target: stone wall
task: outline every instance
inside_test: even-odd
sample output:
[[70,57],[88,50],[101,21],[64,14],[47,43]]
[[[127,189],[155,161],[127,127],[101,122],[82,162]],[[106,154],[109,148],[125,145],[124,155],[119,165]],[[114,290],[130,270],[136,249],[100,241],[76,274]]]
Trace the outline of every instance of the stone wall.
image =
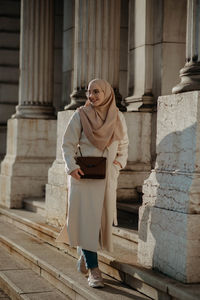
[[139,238],[138,257],[140,262],[144,265],[153,267],[175,278],[184,282],[200,282],[200,276],[199,272],[200,264],[200,234],[198,229],[200,225],[200,116],[200,92],[189,92],[187,93],[160,97],[158,104],[157,133],[157,146],[156,148],[157,156],[155,168],[151,173],[150,177],[145,181],[143,188],[143,204],[140,210],[139,231]]

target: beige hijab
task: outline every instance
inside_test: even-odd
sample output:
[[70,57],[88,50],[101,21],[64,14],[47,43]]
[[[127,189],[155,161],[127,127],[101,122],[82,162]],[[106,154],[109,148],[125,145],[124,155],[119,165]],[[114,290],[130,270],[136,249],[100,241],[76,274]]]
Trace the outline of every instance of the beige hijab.
[[99,105],[95,107],[91,105],[89,101],[86,102],[86,105],[79,108],[79,112],[83,130],[85,134],[88,139],[94,146],[102,151],[113,142],[117,140],[121,140],[123,137],[123,130],[121,122],[119,117],[118,110],[117,106],[116,108],[115,97],[114,92],[111,86],[107,81],[100,79],[93,79],[89,84],[95,83],[103,91],[104,95],[104,101]]

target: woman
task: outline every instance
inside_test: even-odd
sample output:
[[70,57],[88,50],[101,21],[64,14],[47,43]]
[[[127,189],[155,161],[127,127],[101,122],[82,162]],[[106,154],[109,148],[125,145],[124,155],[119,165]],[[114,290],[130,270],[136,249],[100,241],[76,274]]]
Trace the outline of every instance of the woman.
[[[77,246],[82,248],[81,255],[79,262],[79,270],[83,272],[85,263],[89,273],[88,282],[91,287],[103,287],[103,280],[98,266],[97,251],[99,246],[104,249],[112,252],[112,227],[113,223],[117,226],[116,201],[116,197],[117,179],[119,174],[119,170],[125,167],[127,159],[128,147],[128,140],[126,124],[123,115],[116,106],[114,92],[107,80],[95,79],[89,83],[87,94],[88,99],[86,105],[76,110],[70,120],[63,138],[63,157],[65,161],[67,174],[69,174],[69,189],[67,222],[56,241],[68,242],[71,246]],[[83,172],[76,163],[75,157],[80,155],[78,152],[78,145],[79,145],[83,156],[103,156],[107,158],[106,167],[106,179],[81,179]]]

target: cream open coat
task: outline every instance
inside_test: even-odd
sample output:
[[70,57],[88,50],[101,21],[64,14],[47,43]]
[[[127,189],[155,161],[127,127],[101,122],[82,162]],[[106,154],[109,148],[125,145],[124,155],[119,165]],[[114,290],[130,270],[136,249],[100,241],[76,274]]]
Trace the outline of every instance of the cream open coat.
[[112,163],[116,159],[121,165],[123,169],[126,164],[128,153],[128,143],[127,128],[123,114],[119,112],[120,119],[123,126],[124,138],[120,141],[115,141],[103,152],[92,145],[83,132],[79,114],[77,110],[72,116],[69,122],[63,138],[62,151],[66,166],[66,171],[68,174],[80,167],[76,163],[74,158],[77,152],[77,145],[80,144],[82,155],[85,156],[102,156],[107,157],[106,179],[83,179],[77,180],[70,176],[69,177],[68,206],[68,212],[66,224],[61,231],[57,239],[60,242],[65,242],[73,246],[79,246],[85,249],[96,252],[100,245],[103,248],[109,251],[113,251],[112,240],[112,227],[113,223],[117,226],[116,201],[116,197],[117,181],[120,167]]

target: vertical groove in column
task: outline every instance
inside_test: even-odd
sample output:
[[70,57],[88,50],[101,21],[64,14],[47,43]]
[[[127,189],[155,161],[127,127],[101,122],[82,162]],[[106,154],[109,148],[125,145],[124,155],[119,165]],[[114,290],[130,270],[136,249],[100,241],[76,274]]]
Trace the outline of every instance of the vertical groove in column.
[[29,5],[29,10],[32,6],[32,12],[30,12],[29,31],[30,29],[29,42],[29,52],[28,50],[29,56],[29,69],[28,74],[29,72],[28,90],[28,102],[32,104],[34,99],[33,98],[33,76],[34,68],[33,70],[34,53],[33,49],[34,45],[34,15],[35,13],[34,0],[31,0],[31,7]]
[[113,78],[115,59],[114,60],[115,43],[114,34],[116,30],[115,30],[113,25],[114,23],[116,27],[116,23],[114,21],[115,5],[115,1],[111,0],[109,2],[109,12],[110,10],[109,18],[108,23],[109,21],[109,28],[108,43],[109,47],[108,58],[108,80],[112,85],[113,83]]
[[198,58],[197,58],[199,62],[200,60],[200,1],[198,0],[196,14],[196,20],[198,20],[198,22],[196,22],[196,35],[197,39],[196,46],[196,51]]
[[88,77],[87,79],[88,81],[94,78],[94,72],[95,54],[95,15],[95,2],[97,1],[89,0],[88,4],[89,6],[89,10],[88,8],[89,13],[88,24],[88,33],[89,37],[88,42]]
[[94,71],[96,75],[95,77],[99,78],[101,77],[101,73],[102,55],[102,34],[101,30],[103,18],[102,20],[102,5],[103,5],[102,1],[97,1],[96,3],[95,22],[96,31],[95,34],[95,50],[96,48],[95,55],[95,62],[94,67],[95,65],[95,69]]
[[[39,86],[38,82],[39,64],[39,38],[38,40],[39,34],[39,30],[40,22],[39,24],[40,18],[36,13],[35,15],[35,23],[34,40],[35,38],[34,47],[35,58],[34,65],[34,72],[33,77],[34,75],[33,86],[34,84],[33,93],[33,99],[38,102],[39,100],[39,96],[38,98],[39,93],[38,92]],[[39,4],[38,0],[35,0],[35,4],[36,10],[35,10],[36,12],[39,11]]]
[[103,28],[102,32],[103,36],[103,44],[102,55],[103,59],[102,68],[102,76],[103,78],[108,80],[108,48],[109,50],[108,38],[109,30],[108,32],[109,27],[108,16],[108,1],[106,0],[102,0],[104,4],[103,11],[103,20],[104,20],[103,24]]
[[79,25],[80,19],[80,0],[75,0],[75,20],[74,25],[75,23],[74,34],[74,62],[73,79],[73,90],[77,90],[76,89],[78,86],[78,66],[79,48],[78,44],[79,40],[79,31],[80,23]]
[[[40,60],[39,58],[40,63],[39,66],[39,70],[40,70],[44,70],[45,65],[44,62],[44,37],[45,29],[44,25],[45,21],[45,16],[44,11],[45,13],[44,6],[44,1],[40,2],[40,14],[39,14],[41,26],[40,31],[40,36],[39,41],[40,46],[39,49],[40,49],[39,54]],[[44,72],[42,71],[41,72],[39,71],[38,77],[39,79],[39,97],[39,101],[41,102],[43,101],[44,89]]]
[[115,18],[115,23],[117,23],[117,25],[115,31],[115,53],[114,66],[114,70],[113,87],[114,87],[118,88],[119,82],[119,69],[120,51],[120,29],[121,9],[121,5],[120,0],[117,0],[116,3],[116,8],[115,15],[114,20]]
[[85,76],[84,76],[87,71],[87,66],[86,68],[87,62],[87,50],[88,52],[87,46],[87,42],[88,38],[87,35],[88,27],[87,29],[89,15],[88,10],[88,0],[85,0],[81,3],[83,4],[82,9],[82,16],[81,35],[81,39],[82,47],[80,44],[81,58],[81,65],[80,76],[81,74],[79,86],[82,87],[86,86],[85,85]]
[[48,53],[49,55],[48,48],[48,20],[49,14],[47,12],[49,9],[49,1],[47,0],[43,0],[45,3],[46,9],[44,13],[45,15],[45,22],[44,27],[45,31],[44,42],[44,50],[43,50],[45,54],[44,59],[44,67],[43,71],[44,81],[44,88],[43,101],[46,101],[47,95],[47,86],[48,82],[47,81],[48,63]]
[[52,85],[54,78],[53,65],[54,47],[54,24],[53,20],[54,14],[54,2],[55,1],[51,0],[50,5],[50,12],[49,33],[50,37],[49,38],[49,49],[50,53],[49,58],[49,66],[48,87],[49,91],[48,94],[48,98],[47,100],[49,104],[53,101],[53,90]]

